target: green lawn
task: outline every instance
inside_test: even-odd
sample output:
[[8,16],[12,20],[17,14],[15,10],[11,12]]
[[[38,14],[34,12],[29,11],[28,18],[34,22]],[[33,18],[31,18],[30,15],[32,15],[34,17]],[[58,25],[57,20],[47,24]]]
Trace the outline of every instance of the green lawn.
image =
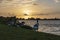
[[40,32],[35,32],[32,30],[25,29],[20,27],[17,28],[17,27],[8,26],[3,24],[0,24],[0,40],[60,40],[60,36],[55,35],[46,33]]

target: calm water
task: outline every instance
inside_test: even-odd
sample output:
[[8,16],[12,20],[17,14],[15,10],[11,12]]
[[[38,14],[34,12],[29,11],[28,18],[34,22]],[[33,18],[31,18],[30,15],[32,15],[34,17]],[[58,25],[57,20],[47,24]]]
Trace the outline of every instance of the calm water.
[[[39,20],[39,27],[38,31],[41,32],[52,33],[53,34],[60,35],[60,20]],[[36,22],[36,20],[20,20],[20,22],[24,21],[26,25],[28,25],[32,27],[33,27]]]

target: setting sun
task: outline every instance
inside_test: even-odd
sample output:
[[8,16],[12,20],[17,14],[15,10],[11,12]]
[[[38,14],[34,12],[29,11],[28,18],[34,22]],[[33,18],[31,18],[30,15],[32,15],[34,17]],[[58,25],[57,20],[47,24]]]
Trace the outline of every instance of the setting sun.
[[23,11],[24,15],[30,15],[31,11],[32,10],[26,9],[24,10]]
[[29,15],[30,15],[31,11],[27,9],[26,9],[23,11],[25,16],[23,17],[26,19],[28,19]]

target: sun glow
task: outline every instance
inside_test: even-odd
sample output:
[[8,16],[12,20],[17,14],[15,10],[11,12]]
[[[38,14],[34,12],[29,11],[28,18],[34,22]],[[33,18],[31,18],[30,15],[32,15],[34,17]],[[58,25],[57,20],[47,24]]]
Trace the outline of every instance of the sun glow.
[[32,10],[26,9],[22,11],[24,12],[23,13],[26,15],[30,15],[31,11]]
[[28,19],[30,17],[28,16],[24,16],[25,19]]

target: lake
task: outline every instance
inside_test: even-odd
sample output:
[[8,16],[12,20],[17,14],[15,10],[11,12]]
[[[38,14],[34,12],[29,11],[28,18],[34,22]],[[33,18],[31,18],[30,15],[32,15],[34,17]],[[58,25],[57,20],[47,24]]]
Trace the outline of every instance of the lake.
[[[38,31],[41,32],[52,33],[53,34],[60,35],[60,20],[39,20],[39,27]],[[20,22],[24,21],[26,25],[28,25],[32,27],[34,26],[35,23],[36,25],[36,20],[22,20],[18,21]]]

